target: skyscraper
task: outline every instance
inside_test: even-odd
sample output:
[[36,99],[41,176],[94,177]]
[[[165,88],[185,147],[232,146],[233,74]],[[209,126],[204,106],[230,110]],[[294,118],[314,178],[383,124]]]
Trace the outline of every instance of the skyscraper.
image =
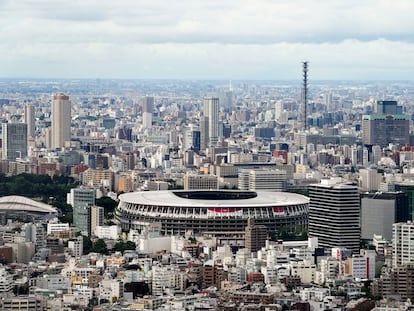
[[35,108],[33,104],[27,104],[24,108],[24,120],[27,125],[27,136],[33,138],[35,135]]
[[142,98],[142,124],[143,128],[151,128],[152,126],[152,119],[154,107],[154,97],[146,96]]
[[18,158],[23,158],[27,156],[27,149],[28,151],[27,142],[27,124],[23,123],[2,123],[2,134],[3,138],[2,145],[2,159],[5,160],[14,161]]
[[203,112],[204,114],[208,119],[208,146],[216,146],[217,143],[219,139],[220,134],[219,131],[219,122],[218,118],[219,114],[219,99],[216,97],[206,97],[203,102],[204,106]]
[[71,104],[69,100],[69,96],[62,93],[58,93],[53,96],[52,107],[51,111],[52,115],[51,121],[51,147],[52,149],[64,147],[66,142],[71,140]]
[[397,101],[378,101],[377,103],[376,114],[364,115],[362,119],[362,139],[364,144],[369,145],[377,145],[384,147],[390,143],[404,145],[409,143],[409,131],[410,119],[408,115],[402,114],[402,107],[397,105]]
[[342,183],[336,178],[322,180],[320,184],[314,184],[309,186],[310,207],[309,208],[309,237],[317,237],[320,246],[327,248],[335,248],[333,247],[346,248],[355,251],[359,251],[360,241],[360,199],[357,186]]
[[76,189],[71,189],[71,191],[68,195],[68,204],[71,204],[73,208],[73,222],[76,227],[85,235],[91,235],[91,209],[95,203],[95,190],[91,189],[81,188]]

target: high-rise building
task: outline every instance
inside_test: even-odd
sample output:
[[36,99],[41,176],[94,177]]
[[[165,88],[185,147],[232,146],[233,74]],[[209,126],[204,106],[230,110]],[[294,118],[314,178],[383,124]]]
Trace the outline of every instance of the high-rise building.
[[2,123],[2,134],[3,138],[2,143],[2,159],[5,160],[14,161],[18,158],[23,158],[27,156],[28,145],[27,140],[27,124],[23,123]]
[[209,145],[209,118],[206,116],[201,116],[200,121],[200,148],[201,150],[205,150]]
[[35,108],[33,104],[27,104],[24,108],[24,121],[27,125],[27,136],[32,138],[35,137]]
[[349,249],[353,251],[358,251],[360,246],[360,199],[357,186],[341,183],[341,180],[337,178],[323,179],[320,184],[314,184],[309,186],[310,207],[309,208],[309,237],[317,237],[320,247],[331,248],[337,247]]
[[90,235],[91,231],[91,226],[90,228],[91,220],[91,207],[95,205],[95,189],[78,188],[76,189],[71,189],[71,191],[68,195],[68,204],[71,204],[73,208],[73,222],[76,227],[85,235]]
[[154,106],[154,97],[146,96],[142,98],[142,124],[143,128],[151,128],[152,126],[152,121]]
[[410,219],[408,199],[408,195],[402,192],[381,192],[373,194],[364,194],[361,199],[361,238],[365,240],[372,240],[374,235],[382,235],[386,240],[391,241],[392,237],[392,229],[393,223],[401,222],[405,222]]
[[247,225],[245,228],[245,246],[248,250],[252,252],[256,252],[265,246],[267,238],[268,233],[267,231],[267,227],[263,225],[256,225],[254,221],[254,219],[250,218],[249,217]]
[[51,121],[51,148],[53,149],[60,148],[64,147],[66,142],[71,140],[71,104],[69,100],[69,96],[62,93],[58,93],[53,96],[52,106],[51,113],[52,114]]
[[219,127],[219,98],[215,97],[206,97],[203,102],[204,106],[203,112],[204,116],[208,117],[208,146],[215,146],[217,143],[219,139],[220,134]]
[[195,150],[200,150],[200,131],[198,127],[193,125],[190,125],[184,129],[183,138],[183,145],[182,150],[185,151],[190,149]]
[[364,115],[362,119],[362,139],[364,144],[369,145],[374,145],[385,146],[390,143],[404,145],[409,143],[409,129],[410,119],[408,115],[403,115],[401,106],[398,106],[396,101],[377,101],[377,114]]
[[392,229],[393,236],[392,239],[392,249],[393,253],[392,260],[392,267],[396,267],[410,263],[414,263],[414,223],[410,221],[406,221],[408,222],[394,223]]

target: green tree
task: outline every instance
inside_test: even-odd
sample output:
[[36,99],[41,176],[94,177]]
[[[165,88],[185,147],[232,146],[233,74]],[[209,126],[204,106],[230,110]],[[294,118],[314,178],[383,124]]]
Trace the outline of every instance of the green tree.
[[136,250],[136,244],[134,242],[130,241],[125,242],[119,241],[121,242],[116,243],[114,247],[115,251],[119,251],[123,253],[127,250]]
[[99,239],[94,242],[96,243],[93,243],[93,248],[92,246],[91,252],[99,253],[102,254],[107,255],[109,253],[107,247],[107,246],[104,240],[103,239]]
[[118,203],[116,201],[109,197],[105,196],[98,199],[95,202],[96,205],[104,208],[104,214],[105,218],[112,218],[113,214]]
[[[87,236],[82,236],[83,238],[83,254],[89,254],[91,251],[93,247],[93,245],[91,239]],[[80,235],[80,232],[79,233]]]

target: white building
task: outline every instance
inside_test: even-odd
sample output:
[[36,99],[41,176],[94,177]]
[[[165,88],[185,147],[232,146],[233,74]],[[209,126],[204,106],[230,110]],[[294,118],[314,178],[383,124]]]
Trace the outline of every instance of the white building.
[[5,267],[4,266],[0,266],[0,293],[7,293],[12,291],[14,286],[14,284],[13,277],[7,272]]
[[48,223],[47,226],[47,234],[49,235],[53,235],[51,234],[67,231],[69,231],[69,223]]
[[312,264],[311,261],[306,260],[302,262],[293,263],[289,264],[290,272],[291,276],[298,276],[301,278],[301,282],[304,284],[310,284],[310,283],[315,281],[315,278],[316,268],[315,264]]
[[393,248],[392,265],[394,267],[408,263],[412,263],[414,260],[414,222],[409,221],[405,223],[397,223],[393,224],[393,235],[392,244]]
[[121,229],[120,226],[116,225],[106,226],[99,225],[95,227],[95,231],[94,232],[95,236],[101,239],[111,239],[115,240],[118,239],[121,233]]
[[104,299],[105,299],[111,302],[117,300],[122,297],[123,297],[123,291],[124,285],[121,279],[103,279],[99,284],[99,300]]
[[375,260],[376,256],[375,251],[370,251],[366,250],[359,255],[354,255],[347,259],[345,272],[349,275],[356,279],[367,279],[371,280],[375,278]]

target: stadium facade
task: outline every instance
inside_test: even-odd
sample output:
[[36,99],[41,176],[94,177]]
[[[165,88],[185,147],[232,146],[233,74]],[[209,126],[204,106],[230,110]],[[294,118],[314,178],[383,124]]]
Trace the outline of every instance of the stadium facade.
[[126,193],[119,196],[120,201],[115,214],[116,219],[124,230],[134,229],[140,231],[152,224],[161,224],[161,234],[172,235],[181,235],[190,232],[197,234],[206,234],[214,236],[219,236],[243,234],[249,218],[255,220],[256,225],[265,225],[269,231],[278,231],[283,227],[289,231],[307,229],[309,204],[309,199],[302,195],[284,192],[263,192],[227,190],[197,190],[181,191],[153,191]]

